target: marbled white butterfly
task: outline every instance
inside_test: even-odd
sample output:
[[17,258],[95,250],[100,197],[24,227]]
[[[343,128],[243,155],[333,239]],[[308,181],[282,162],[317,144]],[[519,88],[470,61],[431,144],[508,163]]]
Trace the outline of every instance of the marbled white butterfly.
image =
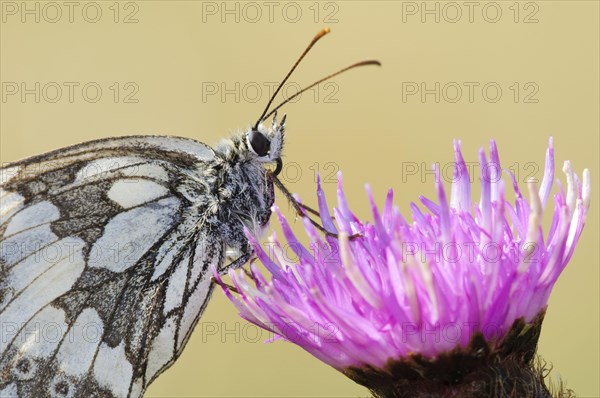
[[[269,108],[279,90],[315,42],[326,33],[326,28],[314,38],[284,79],[254,126],[223,141],[215,149],[192,139],[164,136],[133,136],[101,139],[57,150],[6,165],[0,171],[0,397],[140,397],[151,382],[179,356],[206,306],[212,291],[211,266],[223,270],[242,266],[252,255],[245,233],[259,234],[269,220],[274,199],[274,185],[279,186],[298,212],[302,209],[276,177],[282,168],[281,153],[284,142],[285,117],[277,124],[275,113],[271,127],[262,123],[293,96],[269,112]],[[306,89],[351,68],[377,62],[364,60],[320,80]]]

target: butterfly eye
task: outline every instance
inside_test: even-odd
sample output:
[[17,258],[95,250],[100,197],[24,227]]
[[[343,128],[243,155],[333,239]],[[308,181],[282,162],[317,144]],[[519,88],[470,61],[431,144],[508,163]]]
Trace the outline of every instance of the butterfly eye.
[[266,156],[270,148],[270,142],[268,138],[267,138],[261,133],[257,131],[251,131],[250,142],[253,151],[259,156]]

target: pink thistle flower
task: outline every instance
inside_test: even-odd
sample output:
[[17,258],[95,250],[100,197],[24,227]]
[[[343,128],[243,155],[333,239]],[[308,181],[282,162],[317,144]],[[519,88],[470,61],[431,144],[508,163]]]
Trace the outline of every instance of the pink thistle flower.
[[298,257],[298,263],[291,263],[284,254],[284,245],[273,235],[268,254],[255,238],[249,237],[258,258],[271,274],[270,282],[251,264],[251,279],[238,270],[229,272],[238,295],[230,291],[215,271],[215,277],[243,318],[294,343],[368,388],[377,396],[450,396],[493,396],[499,389],[520,396],[535,392],[549,393],[533,364],[543,316],[553,286],[572,255],[584,225],[590,202],[590,175],[586,168],[580,181],[567,160],[563,167],[567,182],[566,193],[560,185],[554,197],[553,219],[549,230],[544,231],[541,222],[549,198],[554,177],[554,150],[550,139],[543,179],[539,188],[531,180],[527,183],[529,200],[524,198],[514,175],[507,172],[516,197],[513,205],[505,199],[505,183],[495,142],[491,140],[489,161],[481,148],[479,155],[481,194],[479,203],[471,204],[471,180],[457,141],[454,145],[455,165],[449,202],[438,170],[436,174],[437,203],[421,196],[423,210],[411,202],[412,222],[408,222],[393,205],[393,194],[390,190],[381,211],[367,186],[374,222],[361,222],[349,209],[339,175],[337,205],[331,217],[320,182],[316,188],[322,226],[339,237],[322,236],[307,219],[303,218],[312,251],[305,248],[295,236],[278,208],[274,207],[288,245]]

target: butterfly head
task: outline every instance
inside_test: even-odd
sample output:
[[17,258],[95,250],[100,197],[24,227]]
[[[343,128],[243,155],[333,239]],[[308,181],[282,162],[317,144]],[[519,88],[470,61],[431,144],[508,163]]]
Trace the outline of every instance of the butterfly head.
[[275,162],[280,163],[282,159],[280,159],[284,141],[285,124],[286,116],[283,117],[281,123],[277,122],[276,113],[270,127],[266,127],[263,123],[260,123],[255,126],[247,133],[246,138],[249,151],[257,157],[259,161],[266,162]]

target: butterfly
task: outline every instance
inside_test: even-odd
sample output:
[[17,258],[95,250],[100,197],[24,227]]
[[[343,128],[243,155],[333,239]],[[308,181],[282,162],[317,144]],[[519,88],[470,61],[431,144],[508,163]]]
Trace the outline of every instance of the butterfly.
[[[329,29],[323,29],[311,42],[280,84],[256,123],[244,131],[220,142],[215,148],[192,139],[167,136],[129,136],[96,140],[60,149],[6,165],[0,170],[0,397],[141,397],[149,384],[178,358],[207,305],[212,292],[211,270],[214,266],[222,272],[244,265],[253,255],[245,233],[257,235],[267,226],[274,201],[274,186],[279,187],[298,212],[315,211],[298,203],[276,177],[282,169],[281,156],[285,133],[285,115],[279,123],[275,112],[294,95],[269,112],[273,99],[307,52]],[[348,69],[379,62],[363,60],[322,79],[296,95]],[[269,127],[264,123],[272,114],[274,120]]]

